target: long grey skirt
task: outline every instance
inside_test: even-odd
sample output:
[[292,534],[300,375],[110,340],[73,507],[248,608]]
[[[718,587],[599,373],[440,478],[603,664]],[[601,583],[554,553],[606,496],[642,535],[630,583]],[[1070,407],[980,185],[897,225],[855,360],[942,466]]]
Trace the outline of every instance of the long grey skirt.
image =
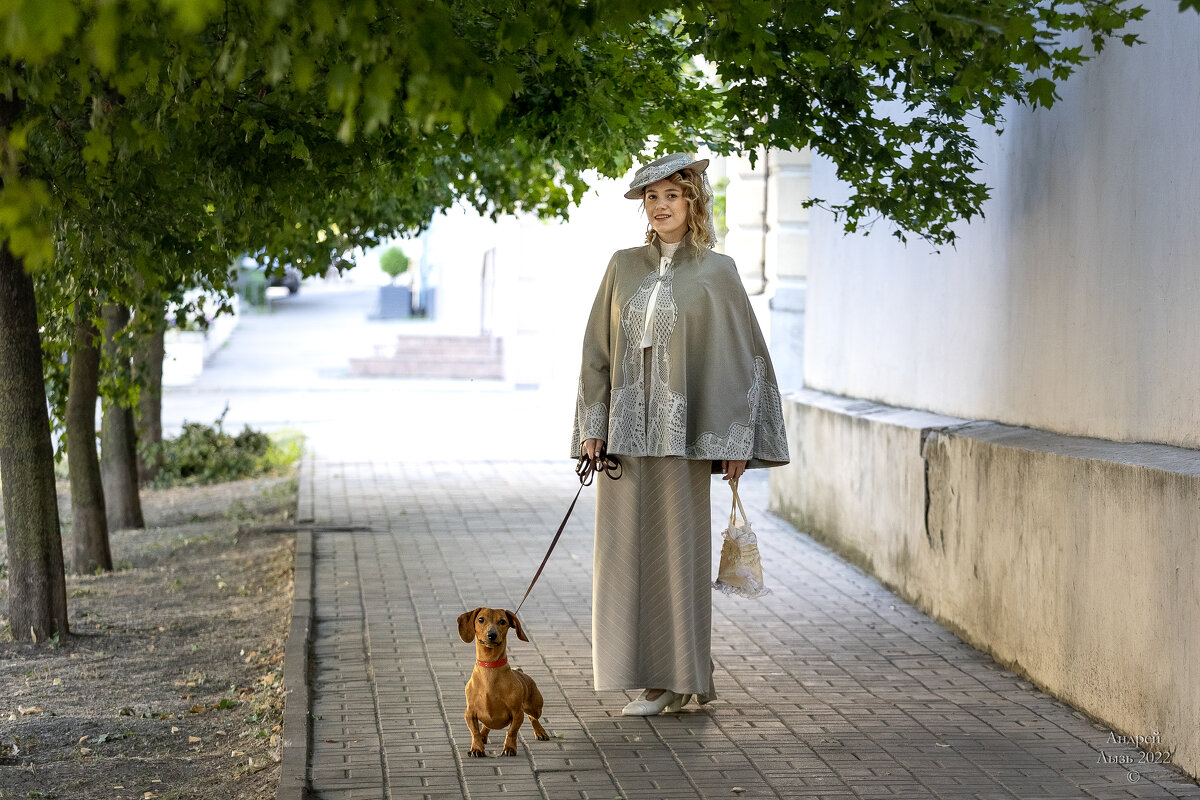
[[592,638],[594,680],[597,691],[655,688],[714,696],[711,667],[711,612],[712,604],[709,493],[710,461],[673,458],[619,456],[624,473],[618,481],[598,476],[593,587]]

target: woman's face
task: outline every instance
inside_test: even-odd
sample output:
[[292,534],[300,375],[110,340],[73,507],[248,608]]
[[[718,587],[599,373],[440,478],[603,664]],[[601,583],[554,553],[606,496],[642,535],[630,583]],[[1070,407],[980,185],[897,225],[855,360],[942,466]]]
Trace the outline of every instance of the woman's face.
[[666,179],[648,185],[644,192],[644,204],[650,225],[662,241],[669,243],[679,242],[688,229],[687,214],[688,205],[681,186]]

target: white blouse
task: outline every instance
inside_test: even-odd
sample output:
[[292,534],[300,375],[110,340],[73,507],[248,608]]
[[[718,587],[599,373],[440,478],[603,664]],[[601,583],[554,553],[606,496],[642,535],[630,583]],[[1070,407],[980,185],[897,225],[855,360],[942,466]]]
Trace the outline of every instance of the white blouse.
[[[656,283],[649,298],[641,346],[645,348],[651,346],[651,332],[657,307],[658,292],[662,281]],[[681,242],[669,243],[659,240],[661,255],[658,271],[659,276],[665,275],[667,270],[671,267],[674,255]]]

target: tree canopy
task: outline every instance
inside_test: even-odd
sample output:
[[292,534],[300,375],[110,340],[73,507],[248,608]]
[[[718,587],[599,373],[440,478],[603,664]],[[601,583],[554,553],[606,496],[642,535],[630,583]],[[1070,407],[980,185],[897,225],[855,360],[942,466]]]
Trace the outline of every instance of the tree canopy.
[[[21,103],[21,112],[5,131],[0,236],[31,267],[107,246],[151,280],[166,258],[225,261],[229,251],[264,248],[280,258],[328,260],[319,232],[336,222],[352,244],[421,227],[435,211],[461,198],[490,214],[521,209],[560,215],[582,194],[587,170],[611,176],[625,172],[649,142],[660,151],[704,144],[718,152],[811,146],[834,161],[853,193],[837,210],[852,228],[860,219],[884,215],[903,233],[952,242],[951,222],[978,214],[987,189],[973,180],[977,159],[968,119],[999,126],[1007,102],[1049,106],[1071,71],[1113,37],[1136,41],[1124,28],[1146,11],[1122,0],[941,0],[931,3],[884,0],[719,0],[665,7],[640,1],[523,3],[470,0],[387,3],[376,0],[22,0],[0,20],[0,91]],[[701,56],[716,74],[710,81],[694,65]]]

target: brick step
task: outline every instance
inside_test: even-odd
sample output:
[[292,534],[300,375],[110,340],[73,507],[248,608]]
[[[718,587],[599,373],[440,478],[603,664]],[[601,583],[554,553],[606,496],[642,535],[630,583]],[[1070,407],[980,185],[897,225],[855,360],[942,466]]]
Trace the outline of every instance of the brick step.
[[490,337],[415,336],[398,337],[394,352],[396,356],[424,355],[442,357],[460,357],[503,358],[502,340]]
[[501,341],[499,337],[484,335],[475,336],[440,334],[406,334],[397,336],[397,342],[421,342],[441,344],[453,344],[474,342],[479,343],[495,343]]
[[458,359],[450,360],[434,358],[351,358],[350,363],[350,375],[357,377],[385,377],[402,378],[503,379],[503,362],[493,359]]
[[502,360],[503,356],[502,350],[484,350],[465,348],[413,348],[397,349],[390,353],[382,348],[376,349],[372,356],[378,358],[385,358],[390,357],[406,359],[413,358],[466,359],[485,359]]
[[350,359],[350,372],[352,376],[373,377],[422,378],[486,378],[503,379],[504,373],[503,340],[489,336],[471,337],[436,335],[432,336],[399,336],[394,353],[386,356],[378,348],[374,357]]

